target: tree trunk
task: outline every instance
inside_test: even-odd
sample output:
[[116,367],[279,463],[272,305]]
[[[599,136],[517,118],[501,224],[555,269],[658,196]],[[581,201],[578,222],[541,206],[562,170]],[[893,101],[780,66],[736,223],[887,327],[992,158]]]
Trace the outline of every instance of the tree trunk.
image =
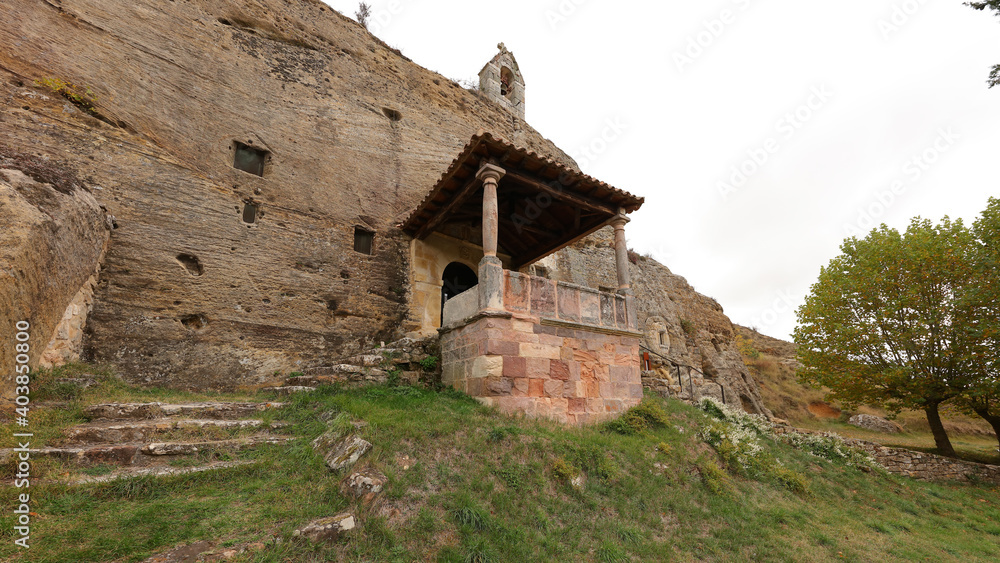
[[937,450],[939,454],[949,457],[956,457],[954,449],[947,435],[940,417],[939,410],[939,403],[933,403],[924,408],[930,428],[934,437]]
[[989,409],[975,409],[975,412],[992,426],[998,439],[998,445],[1000,445],[1000,416],[991,415]]

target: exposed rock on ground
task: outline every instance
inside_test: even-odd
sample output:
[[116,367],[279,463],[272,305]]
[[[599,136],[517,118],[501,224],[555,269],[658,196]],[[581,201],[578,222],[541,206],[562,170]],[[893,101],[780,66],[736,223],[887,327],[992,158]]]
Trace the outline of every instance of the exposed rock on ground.
[[331,429],[314,440],[312,445],[317,454],[321,456],[331,470],[337,471],[353,465],[366,453],[371,449],[372,444],[366,441],[356,434],[345,433],[342,429]]
[[858,414],[851,417],[847,422],[851,425],[873,431],[891,434],[899,433],[903,432],[903,428],[898,424],[894,422],[877,416],[865,414]]
[[331,543],[336,541],[346,533],[354,529],[356,525],[354,517],[351,513],[343,513],[336,516],[317,520],[293,532],[293,536],[298,537],[316,543]]

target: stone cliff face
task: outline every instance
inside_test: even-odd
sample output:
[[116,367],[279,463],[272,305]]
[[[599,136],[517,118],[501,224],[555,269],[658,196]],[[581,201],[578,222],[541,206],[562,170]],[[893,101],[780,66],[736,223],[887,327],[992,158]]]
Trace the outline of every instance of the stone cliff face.
[[[695,400],[710,395],[731,405],[742,406],[747,412],[772,415],[761,399],[759,388],[743,361],[734,341],[736,329],[717,302],[695,291],[684,279],[653,259],[632,254],[630,258],[630,273],[639,313],[639,326],[646,336],[643,345],[649,354],[650,365],[643,375],[643,385],[663,395]],[[606,228],[541,262],[551,278],[592,287],[616,288],[617,284],[612,244],[613,230]]]
[[[408,240],[395,226],[425,196],[475,132],[481,128],[574,167],[572,159],[521,120],[492,101],[415,64],[318,0],[193,0],[189,1],[7,0],[0,9],[0,126],[10,147],[75,172],[94,197],[76,195],[88,210],[102,204],[117,222],[95,288],[93,244],[47,298],[43,339],[56,338],[55,359],[72,347],[81,312],[93,305],[84,340],[84,359],[113,363],[132,381],[193,388],[226,388],[269,381],[276,374],[318,365],[404,334],[409,286]],[[674,394],[723,395],[755,412],[765,412],[754,384],[731,344],[732,326],[719,307],[654,261],[638,260],[631,273],[651,346],[684,367],[664,363],[647,374],[652,386]],[[549,259],[555,277],[587,285],[614,287],[614,253],[600,234]],[[8,298],[17,313],[39,298],[33,295]],[[41,266],[33,274],[40,285],[56,274]],[[4,257],[4,267],[23,259]]]
[[[186,1],[10,0],[0,6],[0,114],[6,142],[21,151],[59,161],[82,177],[118,222],[97,288],[86,340],[86,359],[114,363],[135,381],[187,387],[225,387],[263,382],[277,371],[290,371],[394,337],[405,317],[407,242],[394,225],[422,198],[477,129],[488,129],[532,150],[572,162],[563,152],[508,112],[442,76],[413,63],[317,0]],[[355,232],[374,236],[370,254],[355,251]],[[237,159],[260,159],[245,166],[261,175],[233,168]],[[39,84],[70,84],[58,92]],[[61,308],[87,280],[81,278]]]

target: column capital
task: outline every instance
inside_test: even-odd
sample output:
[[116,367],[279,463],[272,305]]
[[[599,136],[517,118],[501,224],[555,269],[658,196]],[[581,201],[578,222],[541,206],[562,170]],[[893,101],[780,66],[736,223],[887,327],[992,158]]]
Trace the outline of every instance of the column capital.
[[476,178],[485,182],[492,179],[494,182],[498,182],[507,173],[504,169],[498,166],[491,164],[484,164],[476,174]]
[[616,228],[623,227],[631,221],[626,212],[624,208],[619,208],[617,215],[612,218],[609,222],[609,224],[616,227]]

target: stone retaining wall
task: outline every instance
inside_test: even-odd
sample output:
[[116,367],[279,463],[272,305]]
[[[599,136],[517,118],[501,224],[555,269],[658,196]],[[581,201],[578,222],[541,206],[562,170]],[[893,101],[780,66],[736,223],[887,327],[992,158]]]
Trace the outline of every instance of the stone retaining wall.
[[988,465],[962,461],[927,453],[897,448],[889,448],[876,443],[858,440],[845,440],[848,445],[864,450],[891,473],[925,481],[980,481],[1000,485],[1000,466]]
[[[887,447],[877,443],[862,440],[846,439],[845,444],[865,451],[890,473],[924,481],[943,481],[984,482],[1000,485],[1000,466],[982,464],[953,459],[933,454],[899,448]],[[802,434],[819,434],[821,433],[783,425],[774,425],[775,434],[785,434],[794,432]]]

